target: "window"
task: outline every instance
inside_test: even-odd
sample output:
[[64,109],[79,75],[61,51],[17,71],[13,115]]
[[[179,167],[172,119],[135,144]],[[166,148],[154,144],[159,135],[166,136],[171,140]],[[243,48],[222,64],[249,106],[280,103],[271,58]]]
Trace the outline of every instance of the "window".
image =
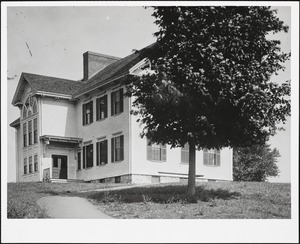
[[34,155],[34,172],[37,172],[38,170],[38,160],[37,155]]
[[122,113],[123,111],[123,88],[122,88],[117,91],[111,93],[111,114],[112,116],[116,114]]
[[52,155],[53,161],[53,167],[58,168],[58,159],[60,158],[53,156]]
[[28,144],[31,145],[32,145],[32,121],[28,121]]
[[32,160],[32,156],[30,156],[29,159],[29,173],[33,173],[33,169]]
[[111,161],[114,162],[120,161],[124,160],[124,136],[122,135],[111,139]]
[[152,176],[151,179],[151,183],[160,183],[160,176]]
[[119,176],[115,177],[115,183],[121,183],[121,178],[122,177]]
[[23,118],[26,118],[27,116],[27,108],[25,106],[23,109]]
[[220,166],[220,150],[213,149],[209,150],[208,149],[204,149],[203,154],[203,159],[204,165],[213,166]]
[[159,144],[153,143],[148,139],[147,140],[147,160],[156,161],[166,161],[166,145]]
[[34,142],[32,143],[37,143],[37,118],[35,118],[33,122],[34,122]]
[[27,158],[24,158],[24,174],[27,174]]
[[31,116],[32,114],[32,109],[30,108],[29,107],[27,116]]
[[186,164],[190,163],[189,162],[189,146],[187,142],[184,146],[184,147],[181,148],[181,163]]
[[107,95],[106,95],[102,97],[97,99],[96,102],[96,120],[101,120],[105,118],[107,118]]
[[23,115],[22,113],[23,118],[25,118],[32,115],[33,114],[37,113],[37,101],[35,97],[28,97],[23,107]]
[[86,168],[93,167],[93,144],[89,144],[91,145],[84,146],[83,149],[83,168]]
[[103,140],[105,141],[97,142],[97,165],[103,165],[107,164],[108,160],[108,148],[107,144],[108,146],[107,140]]
[[37,103],[35,101],[32,107],[33,113],[36,113],[37,111]]
[[26,147],[27,145],[27,125],[25,122],[23,125],[23,146]]
[[81,152],[78,152],[77,155],[77,160],[78,168],[76,169],[80,170],[81,168]]
[[83,125],[89,124],[93,122],[93,101],[91,101],[87,103],[82,105],[83,109],[82,107],[83,121]]

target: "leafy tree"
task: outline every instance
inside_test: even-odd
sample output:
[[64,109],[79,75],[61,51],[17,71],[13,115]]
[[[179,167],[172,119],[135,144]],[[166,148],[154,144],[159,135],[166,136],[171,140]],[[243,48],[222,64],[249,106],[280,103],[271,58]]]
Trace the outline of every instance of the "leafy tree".
[[189,143],[189,168],[188,195],[195,196],[195,149],[249,146],[255,144],[264,144],[278,122],[285,122],[286,116],[290,115],[290,83],[276,84],[270,80],[271,75],[284,69],[283,63],[290,58],[290,53],[282,53],[280,47],[280,41],[267,39],[268,34],[283,31],[288,32],[288,27],[276,17],[276,12],[268,7],[224,7],[154,7],[153,15],[160,30],[154,34],[157,38],[155,45],[140,51],[141,56],[148,57],[151,63],[151,69],[155,72],[146,74],[139,78],[133,78],[128,85],[128,95],[135,97],[133,113],[139,116],[144,127],[141,135],[146,136],[156,143],[167,143],[174,147],[179,147]]
[[234,148],[233,153],[233,177],[234,181],[257,181],[259,182],[264,181],[270,176],[278,176],[279,172],[277,164],[277,158],[280,157],[279,151],[275,147],[272,151],[270,148],[270,145],[265,144],[263,145],[254,145],[249,147],[241,148]]

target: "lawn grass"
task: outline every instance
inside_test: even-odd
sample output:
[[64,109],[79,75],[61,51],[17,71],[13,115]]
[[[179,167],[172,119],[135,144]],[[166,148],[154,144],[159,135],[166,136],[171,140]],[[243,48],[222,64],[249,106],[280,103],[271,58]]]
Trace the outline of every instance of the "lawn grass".
[[196,191],[196,199],[189,199],[186,195],[186,185],[180,184],[167,184],[136,188],[90,194],[88,197],[91,202],[96,205],[105,213],[115,218],[128,219],[136,218],[143,219],[194,219],[196,218],[213,219],[291,219],[291,207],[290,184],[272,183],[244,182],[207,182],[197,184]]
[[[196,189],[196,196],[193,200],[186,196],[186,185],[179,183],[153,185],[120,190],[109,190],[102,192],[93,191],[96,189],[108,188],[116,186],[122,186],[122,184],[78,183],[76,182],[64,184],[58,183],[8,183],[7,214],[8,218],[48,218],[45,211],[39,207],[36,203],[38,199],[44,196],[55,195],[62,195],[77,196],[86,198],[98,207],[103,212],[115,218],[126,219],[196,219],[201,218],[210,219],[291,219],[291,188],[290,184],[275,183],[241,182],[208,182],[198,183]],[[89,192],[79,192],[89,190]]]
[[37,182],[30,182],[26,183],[8,183],[7,200],[7,218],[48,218],[46,212],[37,205],[36,201],[40,198],[44,196],[72,194],[74,192],[89,190],[107,188],[115,186],[116,184],[87,183],[80,183],[76,182],[66,183],[59,183]]

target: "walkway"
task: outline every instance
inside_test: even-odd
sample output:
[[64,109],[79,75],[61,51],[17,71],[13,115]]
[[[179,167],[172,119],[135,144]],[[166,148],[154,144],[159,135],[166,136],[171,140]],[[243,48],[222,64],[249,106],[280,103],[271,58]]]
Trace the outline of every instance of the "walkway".
[[43,197],[36,202],[41,208],[45,209],[47,214],[50,218],[69,219],[113,219],[113,218],[103,213],[94,205],[84,198],[77,197],[61,196],[46,196],[48,197]]
[[[47,214],[50,218],[69,219],[113,219],[113,218],[101,212],[96,206],[89,202],[86,198],[74,196],[46,196],[38,200],[37,203],[41,208],[45,209]],[[82,194],[87,194],[91,192],[107,191],[111,191],[124,189],[152,186],[156,184],[137,184],[121,186],[111,187],[98,189],[94,189],[76,192],[82,196]]]

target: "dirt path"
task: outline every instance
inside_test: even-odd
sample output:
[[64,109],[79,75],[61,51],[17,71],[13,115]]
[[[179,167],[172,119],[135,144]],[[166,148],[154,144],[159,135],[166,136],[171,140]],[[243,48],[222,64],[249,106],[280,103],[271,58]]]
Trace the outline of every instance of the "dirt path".
[[86,199],[80,197],[58,196],[48,196],[42,198],[37,201],[37,203],[41,208],[45,209],[47,214],[50,218],[69,219],[113,219],[113,218],[103,213],[95,206]]

